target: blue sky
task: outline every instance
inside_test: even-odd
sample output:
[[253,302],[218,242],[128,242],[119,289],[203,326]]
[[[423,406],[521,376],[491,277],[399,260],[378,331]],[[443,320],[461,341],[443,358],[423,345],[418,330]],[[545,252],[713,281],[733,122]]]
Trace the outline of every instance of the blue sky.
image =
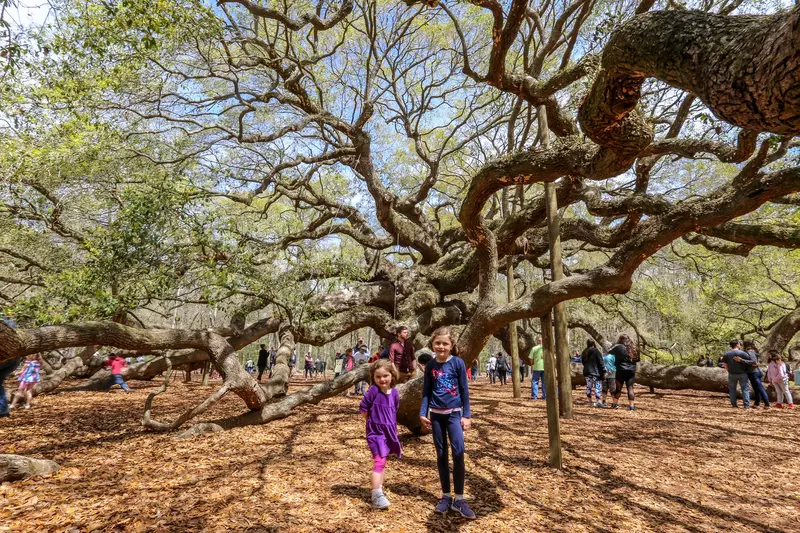
[[17,7],[13,7],[9,9],[10,19],[19,25],[23,26],[40,25],[45,22],[51,11],[49,3],[45,0],[20,0]]

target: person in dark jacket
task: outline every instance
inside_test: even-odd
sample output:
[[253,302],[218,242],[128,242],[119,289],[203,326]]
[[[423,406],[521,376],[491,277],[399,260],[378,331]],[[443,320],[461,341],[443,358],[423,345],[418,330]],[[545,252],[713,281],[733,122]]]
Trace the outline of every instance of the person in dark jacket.
[[609,354],[613,355],[615,359],[616,373],[615,379],[616,385],[616,390],[614,394],[614,402],[611,407],[615,409],[619,408],[618,404],[622,389],[623,384],[626,386],[629,403],[629,409],[635,411],[635,395],[634,391],[635,375],[639,358],[639,352],[637,347],[628,335],[624,334],[619,336],[617,343],[609,350]]
[[[606,372],[602,354],[597,348],[594,340],[588,339],[587,346],[581,357],[583,365],[583,374],[586,379],[586,394],[590,404],[595,407],[602,407],[601,396],[602,382]],[[592,392],[594,390],[595,402],[592,401]]]
[[762,382],[763,374],[759,367],[758,356],[759,355],[758,348],[752,340],[743,340],[743,349],[749,354],[753,362],[746,367],[748,380],[752,388],[754,397],[753,409],[758,407],[763,400],[765,410],[770,408],[769,397]]
[[713,362],[713,361],[709,355],[705,355],[707,356],[700,356],[696,364],[699,367],[705,367],[712,368],[715,366]]
[[750,407],[750,396],[748,387],[747,368],[754,362],[752,356],[741,349],[741,343],[738,339],[734,339],[730,343],[731,350],[727,352],[723,355],[723,361],[728,372],[729,398],[731,405],[734,409],[738,408],[737,401],[737,383],[741,389],[744,407],[746,409]]
[[258,356],[257,365],[258,371],[258,381],[260,382],[263,374],[268,364],[269,357],[269,353],[266,349],[265,344],[260,344],[260,348]]
[[508,360],[502,352],[498,352],[496,359],[496,365],[495,370],[500,381],[503,386],[507,383],[508,368],[509,368]]
[[4,382],[17,368],[24,358],[18,357],[0,363],[0,417],[10,417],[10,411],[7,401],[6,392],[4,388]]

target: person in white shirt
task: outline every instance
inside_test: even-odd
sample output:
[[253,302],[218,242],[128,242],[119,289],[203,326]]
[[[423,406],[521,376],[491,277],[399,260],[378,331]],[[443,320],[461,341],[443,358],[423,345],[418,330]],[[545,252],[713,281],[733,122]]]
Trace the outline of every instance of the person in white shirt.
[[[358,351],[354,353],[353,357],[354,361],[354,369],[363,364],[367,364],[369,359],[369,351],[367,347],[362,345]],[[354,395],[362,395],[366,392],[368,384],[366,381],[360,381],[355,384]]]
[[495,355],[491,353],[487,366],[487,372],[489,376],[490,383],[494,384],[496,381],[496,368],[497,360]]

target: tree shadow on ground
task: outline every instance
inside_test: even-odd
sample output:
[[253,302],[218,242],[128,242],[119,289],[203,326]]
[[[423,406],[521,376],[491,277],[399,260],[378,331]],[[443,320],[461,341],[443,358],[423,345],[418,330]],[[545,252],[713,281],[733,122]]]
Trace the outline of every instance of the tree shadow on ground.
[[[465,479],[465,492],[471,496],[469,503],[479,518],[497,513],[505,507],[501,500],[497,488],[497,484],[488,478],[471,472],[468,468]],[[415,495],[426,500],[430,506],[430,513],[425,521],[428,531],[432,533],[441,532],[456,532],[471,521],[463,518],[452,510],[443,516],[432,511],[441,496],[415,486],[409,486],[409,490]],[[411,458],[402,459],[413,465],[424,468],[434,473],[438,471],[435,460]]]
[[571,471],[594,479],[602,485],[602,490],[614,492],[624,488],[634,492],[643,492],[660,499],[677,504],[682,508],[680,514],[647,506],[638,502],[632,497],[626,497],[625,504],[638,509],[643,513],[653,518],[658,525],[668,524],[673,525],[679,525],[688,531],[700,533],[708,531],[708,523],[702,523],[700,527],[680,519],[679,516],[689,516],[689,511],[697,512],[712,519],[718,519],[730,524],[741,524],[763,533],[786,533],[786,531],[766,525],[746,517],[731,513],[656,489],[640,485],[613,473],[613,468],[585,454],[579,452],[570,446],[565,446],[565,450],[575,457],[594,464],[599,467],[597,471],[593,471],[581,466],[571,467]]

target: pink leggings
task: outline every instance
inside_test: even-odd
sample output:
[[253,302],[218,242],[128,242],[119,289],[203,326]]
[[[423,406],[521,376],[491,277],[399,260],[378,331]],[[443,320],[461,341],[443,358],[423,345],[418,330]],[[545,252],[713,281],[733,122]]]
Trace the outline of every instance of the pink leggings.
[[381,457],[375,456],[374,459],[373,473],[383,473],[386,464],[387,458],[385,457]]

